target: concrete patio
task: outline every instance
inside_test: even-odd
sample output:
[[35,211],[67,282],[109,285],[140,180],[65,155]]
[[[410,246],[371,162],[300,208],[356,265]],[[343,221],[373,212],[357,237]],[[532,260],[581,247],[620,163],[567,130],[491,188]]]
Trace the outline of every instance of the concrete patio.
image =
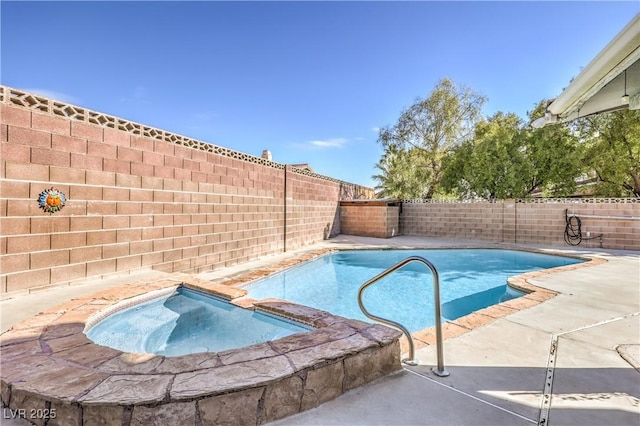
[[[608,263],[536,277],[531,284],[559,292],[557,296],[538,305],[499,319],[463,335],[447,339],[444,344],[445,364],[451,376],[441,379],[430,372],[436,358],[435,346],[427,346],[416,351],[420,364],[351,391],[314,409],[271,423],[275,425],[435,425],[451,424],[470,425],[500,424],[509,425],[541,424],[564,425],[640,425],[640,252],[597,250],[557,250],[567,253],[603,257]],[[0,302],[3,332],[19,321],[58,303],[111,286],[123,284],[129,276],[77,286],[19,295]],[[471,246],[488,245],[469,241],[401,237],[381,239],[341,236],[322,244],[341,247],[371,245],[415,247]],[[295,252],[262,259],[200,276],[212,280],[221,280],[296,254]],[[11,419],[4,411],[2,425],[22,425],[24,421]],[[496,247],[513,247],[490,244]]]

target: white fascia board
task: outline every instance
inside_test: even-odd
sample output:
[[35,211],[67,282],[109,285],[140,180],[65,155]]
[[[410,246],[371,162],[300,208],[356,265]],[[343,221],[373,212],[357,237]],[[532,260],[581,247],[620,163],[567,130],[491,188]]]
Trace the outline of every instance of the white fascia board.
[[582,71],[569,85],[546,109],[549,113],[562,119],[566,119],[575,114],[579,108],[583,104],[609,82],[640,58],[640,12],[632,20]]

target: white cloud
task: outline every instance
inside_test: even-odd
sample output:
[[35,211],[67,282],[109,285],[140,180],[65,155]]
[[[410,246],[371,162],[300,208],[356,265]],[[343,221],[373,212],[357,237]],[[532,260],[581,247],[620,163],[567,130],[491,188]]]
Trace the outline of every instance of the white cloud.
[[321,149],[328,148],[341,148],[348,143],[348,139],[344,138],[331,138],[333,139],[320,140],[316,140],[308,142],[307,144],[312,147]]
[[378,127],[373,127],[371,130],[374,132],[378,133],[380,130],[380,128]]
[[47,89],[33,88],[25,88],[24,91],[48,98],[54,100],[71,104],[79,104],[80,100],[73,96],[65,93]]

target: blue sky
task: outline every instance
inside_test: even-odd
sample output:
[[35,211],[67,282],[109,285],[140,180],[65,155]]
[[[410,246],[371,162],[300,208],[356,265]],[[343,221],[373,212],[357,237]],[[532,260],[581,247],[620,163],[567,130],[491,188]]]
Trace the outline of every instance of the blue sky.
[[375,165],[383,151],[377,141],[377,128],[395,124],[401,112],[418,97],[426,97],[441,78],[447,77],[488,97],[483,114],[490,115],[497,111],[513,112],[524,118],[540,99],[555,97],[640,10],[640,1],[502,2],[38,2],[12,2],[1,1],[1,83],[211,143],[259,156],[263,149],[271,149],[274,161],[285,163],[309,163],[316,172],[372,187]]

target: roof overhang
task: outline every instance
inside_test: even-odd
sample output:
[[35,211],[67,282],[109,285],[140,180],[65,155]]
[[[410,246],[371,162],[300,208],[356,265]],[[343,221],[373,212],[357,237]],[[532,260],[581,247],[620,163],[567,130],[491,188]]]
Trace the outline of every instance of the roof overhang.
[[640,109],[640,12],[624,28],[579,74],[559,96],[548,105],[545,116],[533,122],[534,127],[541,127],[547,124],[569,121],[579,117],[625,108],[634,109]]

